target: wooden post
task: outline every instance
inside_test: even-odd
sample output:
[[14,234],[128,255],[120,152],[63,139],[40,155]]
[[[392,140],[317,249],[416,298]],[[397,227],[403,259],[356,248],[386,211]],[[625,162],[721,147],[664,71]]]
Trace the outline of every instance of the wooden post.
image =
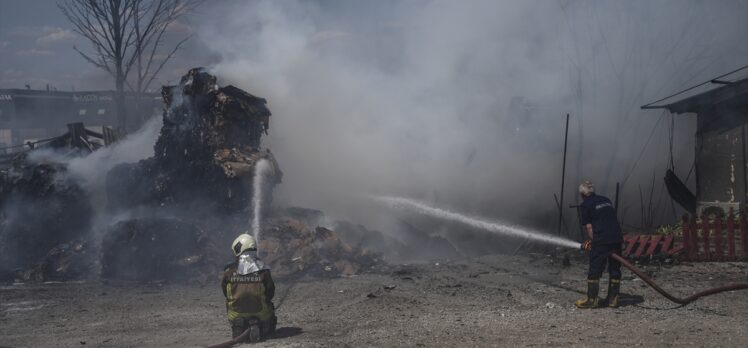
[[701,261],[708,261],[711,259],[710,254],[710,243],[709,239],[710,235],[710,224],[708,220],[708,215],[702,214],[701,218],[702,234],[703,252],[700,258]]
[[742,256],[741,254],[743,260],[748,260],[748,223],[746,220],[746,214],[740,214],[740,226],[741,236],[742,248],[741,247]]
[[730,261],[736,261],[735,248],[735,237],[734,233],[735,227],[734,221],[735,217],[733,208],[730,208],[726,223],[727,227],[727,234],[728,252],[727,259]]
[[723,226],[722,219],[718,217],[715,219],[714,226],[714,252],[712,255],[712,261],[722,261],[724,256],[723,251],[722,240]]
[[561,186],[559,202],[559,214],[558,231],[557,233],[560,237],[563,223],[563,203],[564,195],[565,175],[565,171],[567,152],[568,139],[569,119],[569,113],[566,116],[566,124],[564,144],[563,161],[562,167]]
[[698,238],[698,227],[696,215],[692,215],[690,223],[690,244],[692,248],[690,259],[697,262],[699,253]]
[[620,182],[616,182],[615,201],[614,209],[615,208],[616,210],[616,214],[618,210],[619,200]]
[[691,244],[691,232],[689,226],[689,222],[688,217],[685,213],[682,218],[682,243],[685,249],[685,253],[687,257],[687,259],[691,260],[691,255],[693,248]]

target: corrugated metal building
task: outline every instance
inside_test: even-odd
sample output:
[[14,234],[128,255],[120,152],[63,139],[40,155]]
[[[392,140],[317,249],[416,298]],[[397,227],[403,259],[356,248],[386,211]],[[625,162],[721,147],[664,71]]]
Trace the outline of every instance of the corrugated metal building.
[[724,75],[707,83],[721,86],[677,101],[659,105],[646,105],[641,108],[664,108],[674,114],[693,113],[697,115],[697,124],[695,158],[696,190],[696,213],[727,212],[730,208],[745,211],[748,203],[748,162],[746,164],[748,115],[748,77],[734,81],[720,80],[728,75]]

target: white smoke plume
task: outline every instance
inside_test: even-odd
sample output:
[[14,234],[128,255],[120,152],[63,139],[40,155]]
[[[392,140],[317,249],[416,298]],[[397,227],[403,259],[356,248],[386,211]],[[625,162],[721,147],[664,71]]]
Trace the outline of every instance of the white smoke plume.
[[[601,193],[612,197],[616,182],[623,182],[622,208],[630,221],[639,209],[639,184],[647,191],[654,174],[661,221],[673,218],[661,179],[668,164],[669,115],[639,109],[640,105],[745,64],[748,57],[746,7],[737,1],[717,5],[696,1],[388,1],[364,2],[238,1],[211,3],[193,19],[200,43],[210,51],[216,62],[211,68],[222,84],[231,83],[268,99],[273,114],[268,145],[277,157],[285,174],[276,196],[281,203],[320,208],[329,213],[365,222],[378,219],[373,210],[362,209],[361,198],[369,194],[398,194],[432,202],[444,201],[478,215],[538,224],[555,219],[553,194],[559,191],[565,113],[571,114],[565,203],[574,203],[578,198],[573,188],[583,179],[593,180]],[[677,115],[673,152],[677,173],[684,178],[692,164],[694,119]],[[570,226],[575,216],[573,209],[566,209]]]

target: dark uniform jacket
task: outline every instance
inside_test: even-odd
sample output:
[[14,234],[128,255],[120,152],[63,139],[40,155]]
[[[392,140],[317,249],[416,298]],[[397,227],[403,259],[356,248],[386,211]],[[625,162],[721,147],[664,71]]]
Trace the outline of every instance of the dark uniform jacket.
[[255,317],[262,321],[267,321],[274,317],[274,307],[272,302],[275,292],[275,286],[271,276],[270,271],[266,269],[244,275],[238,274],[237,271],[238,263],[234,262],[226,266],[223,275],[222,284],[222,288],[226,301],[227,313],[230,321],[239,318],[244,318]]
[[618,222],[616,211],[611,202],[608,198],[593,193],[585,198],[580,207],[581,221],[582,225],[592,224],[593,232],[593,244],[608,244],[623,243],[623,238],[621,228]]

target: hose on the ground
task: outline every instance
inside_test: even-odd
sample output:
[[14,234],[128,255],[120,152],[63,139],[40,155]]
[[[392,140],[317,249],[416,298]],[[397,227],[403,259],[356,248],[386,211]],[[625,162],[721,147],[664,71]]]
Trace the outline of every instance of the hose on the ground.
[[672,295],[659,286],[648,276],[642,271],[617,254],[611,254],[611,256],[635,274],[655,290],[671,301],[681,305],[686,305],[702,297],[712,295],[723,292],[737,290],[743,290],[748,289],[748,283],[736,284],[732,284],[705,290],[697,293],[685,298],[679,298]]
[[249,334],[249,333],[251,326],[250,326],[240,335],[233,339],[225,342],[209,346],[207,347],[210,348],[229,348],[233,346],[234,345],[245,342],[246,338]]

